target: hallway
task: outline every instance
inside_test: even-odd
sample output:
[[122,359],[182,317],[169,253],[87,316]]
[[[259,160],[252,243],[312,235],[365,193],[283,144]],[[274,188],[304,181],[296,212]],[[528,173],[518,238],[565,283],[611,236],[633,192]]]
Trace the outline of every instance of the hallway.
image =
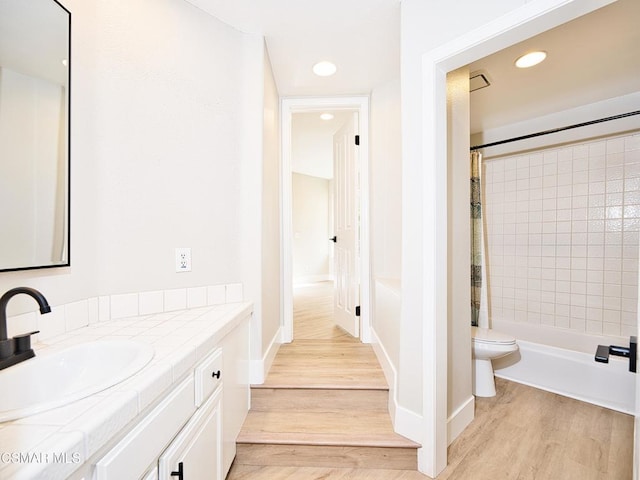
[[294,306],[294,342],[281,346],[264,384],[252,387],[252,407],[238,440],[238,453],[227,480],[298,478],[369,478],[414,480],[426,478],[417,472],[417,444],[394,433],[387,410],[388,386],[371,346],[360,343],[333,324],[333,283],[324,282],[316,285],[296,288]]

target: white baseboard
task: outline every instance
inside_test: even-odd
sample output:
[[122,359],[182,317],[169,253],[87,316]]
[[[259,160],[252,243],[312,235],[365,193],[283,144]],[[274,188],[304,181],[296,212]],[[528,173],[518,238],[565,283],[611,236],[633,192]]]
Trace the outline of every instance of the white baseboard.
[[472,394],[459,408],[450,415],[447,421],[447,425],[448,445],[450,445],[464,430],[474,419],[474,414],[475,398]]
[[371,328],[371,343],[377,358],[382,368],[389,387],[389,396],[388,409],[392,422],[393,427],[395,432],[418,443],[422,443],[422,433],[423,417],[399,405],[397,397],[397,372],[389,357],[374,328]]
[[254,385],[263,384],[281,344],[282,331],[282,327],[280,327],[272,339],[267,350],[264,354],[261,360],[251,360],[250,379],[250,383]]
[[395,417],[397,404],[396,393],[397,373],[383,345],[380,341],[375,329],[371,328],[371,344],[382,369],[389,388],[389,393],[388,410],[395,429]]
[[394,425],[394,431],[399,434],[417,443],[422,444],[424,440],[424,417],[401,406],[396,403],[395,412],[395,419],[393,416],[392,418]]

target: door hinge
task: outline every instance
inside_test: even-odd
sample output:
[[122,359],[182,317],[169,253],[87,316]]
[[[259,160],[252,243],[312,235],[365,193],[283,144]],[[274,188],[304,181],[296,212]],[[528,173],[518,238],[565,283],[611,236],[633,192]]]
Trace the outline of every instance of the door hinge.
[[355,309],[355,315],[359,317],[360,316],[360,312],[361,308],[360,306],[356,306]]
[[360,137],[359,135],[355,135],[355,145],[358,146],[360,145]]

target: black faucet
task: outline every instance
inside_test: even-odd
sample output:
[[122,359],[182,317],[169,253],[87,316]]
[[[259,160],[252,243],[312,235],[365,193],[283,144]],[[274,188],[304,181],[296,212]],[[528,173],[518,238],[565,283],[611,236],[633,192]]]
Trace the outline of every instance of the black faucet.
[[26,287],[17,287],[6,292],[0,299],[0,370],[16,364],[35,356],[33,349],[31,347],[31,336],[39,331],[30,332],[22,335],[17,335],[10,339],[8,338],[7,327],[7,319],[6,310],[9,300],[16,295],[21,294],[26,294],[35,299],[39,306],[41,314],[45,314],[52,311],[45,297],[38,291],[32,288]]

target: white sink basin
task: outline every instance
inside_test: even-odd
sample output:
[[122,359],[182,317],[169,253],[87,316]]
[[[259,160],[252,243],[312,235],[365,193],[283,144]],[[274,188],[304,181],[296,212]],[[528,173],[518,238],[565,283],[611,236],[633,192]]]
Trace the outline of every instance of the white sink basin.
[[70,403],[101,391],[119,383],[141,370],[153,358],[154,352],[152,345],[131,340],[101,340],[73,346],[47,354],[39,355],[36,350],[36,357],[0,371],[0,422],[21,418]]

